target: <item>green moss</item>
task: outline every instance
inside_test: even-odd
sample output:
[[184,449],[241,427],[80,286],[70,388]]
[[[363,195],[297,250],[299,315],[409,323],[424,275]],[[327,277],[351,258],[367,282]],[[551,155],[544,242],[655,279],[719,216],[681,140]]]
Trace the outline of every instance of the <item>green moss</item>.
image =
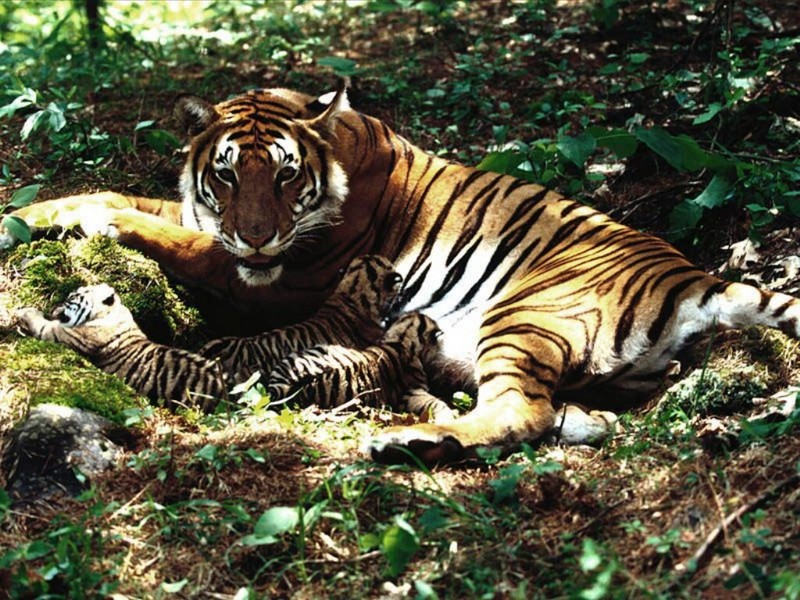
[[23,274],[21,285],[13,296],[13,307],[34,306],[47,313],[64,300],[68,294],[76,288],[87,283],[87,279],[76,271],[69,256],[67,246],[62,242],[46,240],[40,240],[28,245],[20,245],[13,251],[7,263],[15,272]]
[[31,406],[49,402],[89,410],[118,423],[124,423],[123,411],[128,408],[145,406],[148,402],[118,378],[98,370],[78,354],[63,346],[30,338],[24,338],[12,344],[0,344],[0,361],[4,366],[9,382],[16,387],[23,388],[30,399]]
[[724,373],[708,368],[695,370],[668,390],[665,397],[665,406],[676,405],[685,411],[688,416],[703,415],[727,415],[746,411],[753,407],[753,398],[763,395],[767,390],[767,386],[752,368],[733,373]]
[[21,283],[14,296],[13,307],[34,306],[47,313],[64,300],[68,293],[82,285],[104,282],[113,286],[146,334],[156,342],[190,347],[205,339],[202,332],[205,326],[198,310],[186,304],[172,286],[155,261],[146,258],[138,252],[123,247],[112,239],[97,236],[87,239],[72,239],[61,241],[42,240],[16,249],[9,258],[9,266],[22,275]]
[[90,271],[100,281],[108,283],[115,287],[120,296],[148,337],[158,342],[185,346],[202,337],[201,331],[205,325],[197,309],[186,304],[174,290],[156,262],[133,250],[125,248],[109,238],[97,236],[75,243],[71,253],[76,264],[82,269]]

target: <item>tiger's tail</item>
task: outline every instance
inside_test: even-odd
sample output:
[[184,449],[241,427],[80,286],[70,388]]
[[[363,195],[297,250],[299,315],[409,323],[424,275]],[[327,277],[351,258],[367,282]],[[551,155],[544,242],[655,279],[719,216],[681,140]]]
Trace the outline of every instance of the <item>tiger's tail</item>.
[[784,293],[772,292],[741,283],[721,282],[708,290],[703,300],[709,302],[712,313],[716,315],[718,326],[725,328],[739,328],[754,325],[760,325],[778,329],[793,338],[800,339],[800,300]]

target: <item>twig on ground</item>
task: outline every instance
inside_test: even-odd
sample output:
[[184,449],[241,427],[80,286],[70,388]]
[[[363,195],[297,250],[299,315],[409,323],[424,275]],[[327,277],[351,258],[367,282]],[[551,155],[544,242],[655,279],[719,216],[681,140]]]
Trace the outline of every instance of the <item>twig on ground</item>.
[[681,577],[690,576],[698,571],[711,557],[713,548],[724,531],[733,523],[747,513],[755,509],[785,488],[800,481],[800,474],[795,474],[773,486],[754,500],[741,506],[722,521],[718,526],[714,528],[697,550],[691,557],[675,566],[674,571]]

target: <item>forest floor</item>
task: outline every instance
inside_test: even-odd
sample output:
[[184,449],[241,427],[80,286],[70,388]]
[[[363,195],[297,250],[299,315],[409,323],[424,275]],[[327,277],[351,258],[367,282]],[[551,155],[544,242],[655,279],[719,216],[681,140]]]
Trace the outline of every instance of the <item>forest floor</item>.
[[[645,405],[621,416],[619,432],[600,447],[527,446],[509,457],[486,456],[484,463],[429,470],[376,465],[361,454],[362,443],[383,426],[412,421],[412,417],[357,406],[334,412],[270,405],[256,393],[232,410],[210,416],[154,409],[124,387],[112,386],[91,366],[63,349],[23,338],[13,325],[12,310],[31,303],[50,309],[78,284],[103,278],[139,300],[133,311],[158,340],[192,348],[223,332],[191,291],[166,279],[152,263],[115,245],[69,235],[0,253],[0,451],[7,445],[12,428],[36,403],[53,402],[88,408],[126,426],[118,468],[93,477],[84,496],[17,505],[0,494],[0,597],[359,598],[655,598],[800,597],[800,412],[795,405],[800,379],[800,345],[780,333],[757,328],[714,335],[681,358],[681,367]],[[250,87],[292,87],[311,93],[328,92],[339,75],[351,79],[351,105],[380,118],[426,150],[474,165],[515,140],[529,174],[636,227],[670,239],[708,271],[797,294],[800,232],[793,200],[800,176],[798,64],[782,52],[796,50],[800,13],[797,3],[672,1],[639,8],[624,3],[534,2],[515,4],[484,0],[466,3],[416,3],[406,11],[389,1],[358,9],[336,6],[242,14],[218,5],[204,23],[223,32],[250,31],[238,45],[177,35],[170,47],[110,32],[108,43],[135,56],[130,64],[96,51],[92,86],[78,88],[77,107],[64,108],[67,126],[20,135],[31,113],[21,110],[0,121],[3,198],[29,183],[41,183],[38,200],[104,189],[175,199],[181,161],[168,108],[181,90],[220,100]],[[562,151],[594,125],[626,131],[657,126],[695,140],[708,154],[738,161],[736,184],[684,234],[675,235],[675,208],[707,191],[713,168],[675,168],[680,159],[642,144],[624,157],[600,148],[579,166]],[[35,105],[47,111],[46,95],[81,80],[80,54],[55,34],[40,44],[36,66],[49,77]],[[18,55],[20,76],[36,80],[29,56]]]

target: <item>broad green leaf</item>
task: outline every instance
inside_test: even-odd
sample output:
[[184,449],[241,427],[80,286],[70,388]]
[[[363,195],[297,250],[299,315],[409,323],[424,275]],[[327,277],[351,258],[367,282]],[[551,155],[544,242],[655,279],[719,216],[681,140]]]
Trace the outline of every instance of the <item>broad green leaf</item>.
[[254,535],[261,537],[277,536],[293,530],[299,523],[298,507],[277,506],[269,509],[260,516],[254,528]]
[[33,131],[37,129],[41,121],[47,117],[47,112],[43,110],[39,110],[28,117],[25,122],[20,132],[20,137],[23,141],[27,139]]
[[245,381],[236,385],[230,390],[229,394],[239,394],[250,390],[261,377],[261,372],[256,371]]
[[728,198],[732,187],[731,183],[725,178],[719,175],[715,175],[707,186],[700,195],[690,201],[705,208],[714,208],[723,205]]
[[49,115],[49,124],[52,131],[59,132],[66,124],[66,119],[61,108],[51,101],[46,110]]
[[395,517],[395,523],[384,532],[381,544],[381,550],[389,564],[389,572],[391,576],[397,576],[403,571],[413,555],[418,549],[420,545],[418,538],[413,528],[399,515]]
[[419,519],[419,524],[422,530],[426,532],[442,528],[447,525],[450,521],[442,512],[438,505],[425,510]]
[[596,147],[596,141],[594,137],[588,133],[583,133],[577,137],[565,136],[560,136],[557,142],[557,148],[565,157],[579,167],[583,166]]
[[420,580],[415,580],[414,585],[417,593],[416,600],[435,600],[439,598],[432,586],[428,583],[424,581]]
[[667,238],[673,241],[683,239],[687,237],[696,227],[704,211],[703,207],[696,204],[689,200],[684,200],[673,209],[669,216],[669,228]]
[[533,469],[536,474],[540,475],[562,471],[564,468],[562,464],[556,461],[550,460],[548,459],[543,462],[539,463],[538,462],[533,465]]
[[37,96],[37,92],[29,88],[25,88],[25,90],[10,103],[0,107],[0,118],[7,117],[13,117],[17,110],[31,105],[36,103]]
[[673,136],[661,128],[648,129],[639,127],[635,132],[636,138],[643,142],[654,152],[666,160],[671,166],[680,171],[695,171],[706,167],[721,168],[728,163],[722,159],[711,159],[707,153],[701,149],[695,140],[685,135]]
[[786,208],[792,215],[796,216],[800,216],[800,192],[789,192],[784,195],[784,199]]
[[137,123],[134,129],[135,132],[152,126],[155,122],[155,120],[146,120]]
[[252,448],[248,449],[243,453],[255,462],[260,463],[265,463],[266,459],[262,453]]
[[25,558],[28,560],[34,560],[50,554],[54,548],[49,544],[42,540],[35,540],[29,544],[25,550]]
[[495,504],[501,503],[515,496],[517,485],[521,476],[525,469],[525,465],[517,464],[513,464],[500,469],[499,476],[497,479],[489,481],[490,487],[495,491],[492,499]]
[[159,129],[144,131],[144,139],[146,144],[160,155],[165,155],[170,151],[180,146],[182,142],[174,135],[167,131]]
[[351,76],[356,74],[358,70],[356,61],[342,57],[330,56],[321,58],[317,62],[318,65],[331,68],[338,76]]
[[209,462],[213,462],[217,456],[218,450],[217,446],[211,444],[207,444],[195,453],[195,456],[201,459]]
[[613,152],[617,157],[621,159],[629,157],[635,152],[638,145],[636,137],[632,134],[622,129],[605,130],[599,127],[590,127],[587,131],[594,137],[598,146],[607,148]]
[[505,150],[503,151],[490,153],[475,167],[480,170],[490,171],[503,174],[510,174],[527,160],[525,154],[514,150]]
[[720,103],[714,102],[707,107],[706,111],[696,117],[693,121],[693,125],[703,124],[709,121],[721,111],[723,107]]
[[426,91],[426,96],[430,98],[440,98],[446,96],[446,91],[442,89],[438,88],[431,88]]
[[648,53],[633,53],[628,56],[628,59],[631,64],[641,64],[647,61],[650,56]]
[[9,202],[8,206],[16,208],[21,208],[32,203],[38,194],[40,187],[39,183],[32,185],[26,186],[17,190],[13,193]]
[[31,243],[31,232],[29,226],[24,220],[17,216],[9,215],[2,218],[2,224],[11,234],[15,238],[25,243]]

